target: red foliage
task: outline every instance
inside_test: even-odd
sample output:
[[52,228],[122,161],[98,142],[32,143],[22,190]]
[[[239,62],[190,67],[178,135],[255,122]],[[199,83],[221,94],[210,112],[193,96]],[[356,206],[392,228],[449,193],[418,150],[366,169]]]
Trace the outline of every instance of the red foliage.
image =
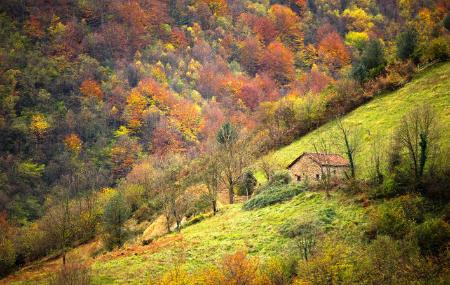
[[298,83],[296,84],[295,88],[300,94],[304,94],[310,91],[314,93],[320,93],[329,84],[334,80],[325,73],[321,72],[316,68],[312,68],[310,72],[302,75]]
[[265,17],[257,17],[254,22],[252,29],[257,35],[265,44],[269,44],[271,42],[275,39],[277,35],[277,31],[275,26],[274,23],[267,18]]
[[182,138],[180,134],[172,127],[169,124],[166,119],[162,119],[158,124],[154,130],[152,134],[151,148],[153,153],[159,156],[164,156],[171,153],[181,152],[185,150],[184,146],[182,142]]

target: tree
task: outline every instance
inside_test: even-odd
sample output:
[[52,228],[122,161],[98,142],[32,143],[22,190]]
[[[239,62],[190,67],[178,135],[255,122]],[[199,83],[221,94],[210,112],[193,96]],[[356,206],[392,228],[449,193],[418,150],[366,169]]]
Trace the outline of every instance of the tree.
[[450,30],[450,12],[448,12],[444,19],[444,26],[449,32]]
[[295,74],[294,61],[294,57],[291,51],[287,48],[281,43],[276,41],[269,44],[262,58],[262,65],[264,70],[276,81],[281,85],[285,85],[294,79]]
[[81,85],[80,87],[80,91],[85,97],[90,98],[95,98],[99,100],[102,100],[104,96],[100,86],[99,85],[96,81],[92,80],[88,79],[90,80],[84,80]]
[[246,170],[248,171],[245,171],[243,176],[239,184],[239,194],[242,195],[246,195],[247,199],[252,195],[257,184],[257,181],[253,174],[250,170]]
[[318,54],[320,59],[329,67],[331,71],[335,71],[349,63],[350,63],[350,57],[348,52],[339,34],[335,31],[328,34],[322,39],[318,45]]
[[13,267],[15,263],[16,259],[16,253],[13,242],[13,228],[8,222],[7,216],[6,212],[1,212],[0,215],[0,277],[5,276]]
[[108,248],[112,248],[116,246],[121,246],[125,240],[126,236],[126,232],[124,228],[124,223],[128,220],[130,212],[129,208],[123,196],[120,192],[116,192],[108,201],[105,206],[103,217],[103,224],[105,232],[105,238],[106,244]]
[[414,188],[417,190],[428,162],[436,150],[436,141],[438,137],[438,133],[435,113],[433,109],[428,106],[422,106],[413,110],[403,117],[401,121],[400,126],[397,131],[397,135],[401,148],[405,149],[408,155],[408,159],[411,173],[414,178]]
[[[331,187],[331,164],[329,161],[325,161],[325,163],[320,167],[321,175],[321,180],[320,180],[324,187],[325,188],[327,197],[331,197],[329,192]],[[331,147],[329,142],[322,137],[319,137],[317,141],[313,143],[313,146],[316,153],[325,155],[326,160],[328,160],[328,155],[331,154]]]
[[236,128],[231,123],[227,122],[220,128],[217,134],[217,141],[219,146],[218,153],[219,157],[218,158],[222,171],[222,180],[228,190],[230,204],[234,204],[234,189],[241,178],[243,174],[243,171],[249,159],[248,148],[242,138],[239,138],[239,134]]
[[353,78],[361,83],[367,79],[373,78],[379,75],[383,71],[386,61],[384,56],[384,52],[382,44],[380,40],[376,39],[370,39],[365,45],[364,49],[362,53],[360,61],[355,63],[353,66],[352,73]]
[[71,203],[69,189],[63,186],[57,186],[56,193],[51,202],[51,205],[43,219],[44,229],[48,236],[52,238],[62,257],[63,266],[66,266],[66,254],[72,242],[77,230],[75,223],[76,218],[73,211]]
[[336,124],[338,131],[338,138],[337,143],[340,148],[346,155],[349,161],[350,173],[350,177],[348,178],[355,179],[356,177],[356,161],[355,161],[357,153],[360,151],[361,141],[361,133],[358,127],[348,125],[341,120],[341,118],[336,118]]
[[213,149],[201,157],[200,164],[200,170],[199,172],[200,176],[200,180],[207,186],[208,193],[207,194],[207,198],[211,204],[214,216],[218,211],[217,204],[218,195],[220,190],[221,175],[221,171],[220,164],[218,160],[217,149]]
[[405,60],[414,57],[414,54],[418,45],[418,35],[417,31],[413,28],[409,28],[404,31],[398,35],[397,40],[397,55],[401,60]]

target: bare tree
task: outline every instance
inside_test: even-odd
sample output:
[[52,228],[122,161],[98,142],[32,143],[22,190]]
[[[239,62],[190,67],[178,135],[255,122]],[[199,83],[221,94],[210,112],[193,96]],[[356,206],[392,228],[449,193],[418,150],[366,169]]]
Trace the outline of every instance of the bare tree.
[[326,191],[326,193],[327,197],[331,197],[329,191],[331,187],[331,165],[330,161],[326,161],[329,159],[329,155],[331,152],[331,147],[329,142],[322,137],[320,135],[317,140],[313,142],[313,146],[316,153],[319,154],[324,154],[325,161],[326,162],[321,164],[320,168],[321,174],[321,180],[320,180]]
[[56,243],[62,257],[63,265],[66,266],[66,254],[72,242],[77,230],[75,221],[77,217],[74,217],[73,205],[71,203],[68,189],[63,187],[58,186],[56,189],[56,193],[50,201],[49,209],[42,220],[43,229],[54,242]]
[[343,151],[347,157],[349,161],[350,175],[346,174],[349,178],[354,179],[356,176],[356,165],[355,158],[360,149],[361,143],[361,130],[357,127],[344,123],[339,116],[336,120],[336,124],[338,131],[338,138],[336,141],[338,148]]
[[230,204],[234,204],[234,189],[241,178],[242,177],[244,168],[248,165],[251,156],[248,146],[243,138],[239,138],[238,130],[230,123],[225,123],[220,129],[217,135],[217,141],[219,146],[218,155],[218,159],[222,172],[222,181],[228,190]]
[[425,168],[432,152],[437,146],[435,143],[438,137],[437,122],[436,122],[434,110],[429,107],[424,105],[413,110],[402,118],[399,129],[397,131],[397,137],[402,148],[405,149],[408,154],[410,169],[417,185],[424,173]]
[[206,196],[208,200],[211,205],[214,216],[218,210],[217,206],[218,194],[220,190],[221,173],[221,169],[218,156],[214,148],[208,152],[200,158],[200,162],[198,166],[198,180],[205,184],[208,191]]
[[383,151],[384,149],[381,137],[378,133],[376,133],[372,135],[369,130],[369,134],[372,138],[370,146],[371,151],[371,155],[370,159],[371,161],[370,176],[371,176],[374,183],[378,185],[382,184],[384,179],[383,170],[382,172]]

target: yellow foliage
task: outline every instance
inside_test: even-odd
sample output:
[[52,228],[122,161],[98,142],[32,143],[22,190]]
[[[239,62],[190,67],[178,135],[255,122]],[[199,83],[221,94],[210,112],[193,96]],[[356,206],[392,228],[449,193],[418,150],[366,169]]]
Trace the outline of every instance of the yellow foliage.
[[36,114],[32,116],[31,121],[30,128],[31,130],[36,136],[41,137],[45,135],[48,130],[50,126],[49,122],[48,122],[43,114]]

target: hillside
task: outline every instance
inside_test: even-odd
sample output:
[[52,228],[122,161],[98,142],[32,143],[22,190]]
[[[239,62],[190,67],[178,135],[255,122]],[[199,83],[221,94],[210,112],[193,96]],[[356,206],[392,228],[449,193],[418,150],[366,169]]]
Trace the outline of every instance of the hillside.
[[[222,256],[241,250],[247,251],[250,255],[265,259],[292,251],[292,240],[280,234],[280,229],[284,224],[294,221],[322,221],[324,235],[350,241],[353,247],[358,247],[359,239],[367,224],[367,215],[370,211],[364,208],[358,197],[351,197],[335,191],[328,200],[324,193],[307,191],[288,202],[252,211],[243,211],[241,203],[224,206],[216,216],[209,215],[206,219],[182,229],[180,233],[174,233],[159,238],[147,245],[127,245],[122,249],[117,250],[91,258],[90,257],[98,248],[97,241],[73,250],[71,256],[87,261],[92,266],[93,284],[142,284],[175,266],[181,266],[189,271],[194,271],[202,268],[206,265],[217,262]],[[443,125],[441,143],[448,146],[450,127],[447,123],[450,118],[450,63],[445,63],[426,70],[418,75],[402,89],[381,96],[352,112],[343,119],[345,123],[359,124],[367,130],[379,130],[386,143],[391,132],[398,124],[399,119],[412,107],[425,103],[431,104],[435,109]],[[286,166],[298,153],[308,150],[309,144],[318,135],[326,136],[335,130],[332,125],[328,124],[301,138],[292,144],[271,154],[270,159]],[[7,279],[15,284],[28,284],[29,280],[41,281],[57,266],[51,262],[44,262],[34,267],[22,270]],[[359,159],[368,155],[371,136],[365,134],[363,147]],[[362,169],[364,164],[360,163]]]
[[[245,250],[251,255],[264,259],[269,257],[291,252],[292,240],[281,235],[279,231],[282,225],[294,221],[323,221],[327,234],[336,234],[344,239],[351,239],[355,242],[358,235],[366,221],[364,208],[355,204],[353,200],[335,192],[330,200],[321,193],[305,192],[286,203],[252,211],[244,211],[241,204],[225,206],[217,215],[182,229],[180,233],[171,234],[160,238],[146,246],[134,245],[99,256],[92,260],[86,259],[92,262],[93,278],[93,284],[147,284],[148,280],[167,270],[180,265],[190,270],[200,269],[206,265],[216,262],[225,254],[230,254],[238,250]],[[28,284],[30,278],[38,282],[54,269],[44,264],[33,269],[26,269],[11,276],[9,280],[14,284]],[[86,254],[92,253],[92,249],[83,253]]]
[[[357,156],[357,162],[361,175],[365,177],[370,153],[370,147],[374,139],[377,139],[377,147],[384,148],[389,147],[390,140],[392,133],[399,125],[401,118],[411,110],[418,106],[425,105],[432,106],[436,113],[437,119],[440,125],[440,142],[442,146],[449,146],[450,140],[450,63],[446,62],[425,70],[416,75],[413,80],[400,89],[393,92],[386,93],[374,99],[368,103],[358,108],[343,118],[343,123],[353,126],[358,126],[362,132],[362,142],[361,149]],[[325,139],[331,143],[336,135],[337,129],[333,122],[331,122],[300,138],[291,144],[273,152],[267,156],[272,163],[277,164],[284,168],[300,154],[306,151],[314,151],[313,144],[319,137]]]

